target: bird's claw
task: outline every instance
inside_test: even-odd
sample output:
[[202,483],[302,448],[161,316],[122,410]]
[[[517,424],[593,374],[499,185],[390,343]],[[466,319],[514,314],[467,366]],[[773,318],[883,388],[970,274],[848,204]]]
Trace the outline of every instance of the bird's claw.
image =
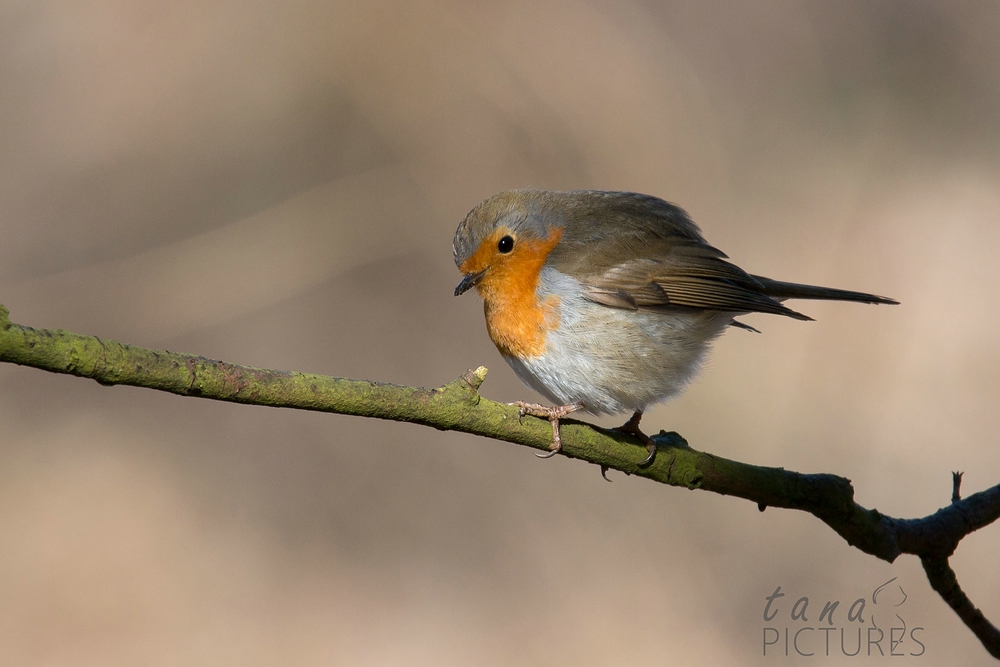
[[655,459],[657,451],[657,446],[654,440],[648,436],[645,436],[648,441],[647,444],[648,456],[643,461],[638,464],[638,467],[643,468],[648,467]]
[[517,401],[509,405],[518,407],[519,422],[526,414],[548,419],[552,426],[552,444],[548,452],[535,454],[540,458],[550,458],[560,452],[562,448],[559,426],[559,420],[568,414],[583,408],[578,404],[571,404],[553,407],[547,407],[539,404]]
[[645,445],[648,451],[648,456],[637,465],[642,468],[648,467],[655,459],[657,451],[657,446],[654,440],[639,429],[639,424],[643,413],[637,410],[627,422],[616,430],[635,436]]

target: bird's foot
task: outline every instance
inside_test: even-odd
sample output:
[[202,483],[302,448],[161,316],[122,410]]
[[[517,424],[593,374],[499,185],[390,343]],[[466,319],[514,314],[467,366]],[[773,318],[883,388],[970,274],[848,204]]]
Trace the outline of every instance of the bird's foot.
[[657,446],[654,440],[639,429],[639,424],[643,413],[637,410],[628,421],[616,430],[635,436],[645,445],[649,453],[647,457],[639,463],[639,467],[647,467],[654,461],[657,450]]
[[518,407],[519,418],[529,415],[548,419],[552,426],[552,444],[549,451],[543,454],[535,454],[540,458],[550,458],[559,452],[562,446],[559,428],[559,420],[571,413],[582,409],[582,405],[573,403],[561,406],[549,407],[538,404],[519,401],[509,404]]

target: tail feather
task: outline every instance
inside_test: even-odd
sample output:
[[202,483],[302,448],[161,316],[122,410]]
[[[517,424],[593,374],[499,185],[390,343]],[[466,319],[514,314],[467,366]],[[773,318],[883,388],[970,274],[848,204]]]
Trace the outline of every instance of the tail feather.
[[763,286],[763,290],[766,295],[778,300],[792,299],[832,300],[857,302],[873,304],[887,304],[896,305],[900,303],[893,299],[871,294],[846,290],[779,281],[759,276],[751,276]]

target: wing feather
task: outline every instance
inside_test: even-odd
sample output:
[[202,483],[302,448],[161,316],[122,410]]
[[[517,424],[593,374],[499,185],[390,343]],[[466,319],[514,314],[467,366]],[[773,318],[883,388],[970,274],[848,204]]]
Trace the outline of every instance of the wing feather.
[[702,309],[739,313],[757,312],[777,314],[803,320],[812,319],[781,304],[785,298],[820,298],[890,303],[890,299],[864,294],[781,282],[750,275],[729,261],[724,253],[706,242],[697,226],[683,209],[658,198],[633,193],[586,191],[550,194],[551,214],[563,224],[564,237],[547,259],[553,267],[580,280],[584,284],[586,298],[610,307],[632,310]]

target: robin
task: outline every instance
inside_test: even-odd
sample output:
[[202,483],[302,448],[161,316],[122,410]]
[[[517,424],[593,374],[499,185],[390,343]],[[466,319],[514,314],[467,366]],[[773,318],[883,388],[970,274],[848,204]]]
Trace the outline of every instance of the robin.
[[709,344],[729,326],[757,331],[734,317],[752,312],[769,313],[806,321],[813,319],[782,304],[785,299],[798,298],[897,304],[894,299],[858,292],[778,281],[749,274],[726,259],[728,255],[708,244],[686,211],[657,197],[630,192],[514,190],[498,193],[476,206],[459,225],[454,238],[454,260],[464,276],[454,292],[457,297],[475,286],[483,300],[488,333],[498,350],[522,381],[552,402],[554,407],[517,401],[519,412],[546,418],[552,423],[553,441],[544,459],[560,451],[559,419],[580,409],[593,414],[633,413],[620,430],[637,436],[650,453],[640,465],[650,465],[656,454],[656,443],[638,428],[643,411],[678,394],[698,370]]

